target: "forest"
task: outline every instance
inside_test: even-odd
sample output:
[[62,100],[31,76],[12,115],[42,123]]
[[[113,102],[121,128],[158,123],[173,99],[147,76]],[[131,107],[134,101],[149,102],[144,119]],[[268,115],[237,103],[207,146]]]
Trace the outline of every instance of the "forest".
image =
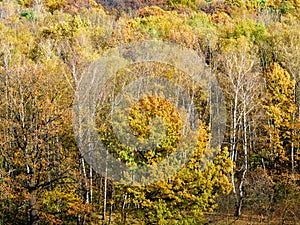
[[[159,224],[183,225],[220,224],[300,224],[300,0],[0,0],[0,225],[92,224]],[[198,72],[202,74],[201,79],[196,80]]]

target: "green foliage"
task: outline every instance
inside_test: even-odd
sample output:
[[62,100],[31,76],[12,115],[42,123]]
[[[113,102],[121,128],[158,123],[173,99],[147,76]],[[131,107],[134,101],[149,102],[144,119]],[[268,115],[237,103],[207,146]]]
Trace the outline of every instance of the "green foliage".
[[240,8],[240,7],[244,6],[244,1],[242,0],[225,0],[225,3],[231,6],[235,6]]
[[[208,164],[210,158],[208,146],[208,129],[204,124],[200,124],[198,143],[190,160],[176,175],[165,180],[147,186],[129,187],[118,185],[115,188],[119,190],[116,195],[124,193],[129,196],[127,204],[132,206],[121,213],[120,218],[124,213],[130,214],[130,218],[141,223],[152,224],[166,224],[171,221],[175,224],[188,224],[192,223],[197,224],[202,220],[203,212],[211,211],[216,207],[215,199],[220,193],[227,194],[231,190],[231,186],[227,176],[230,172],[231,162],[228,157],[228,151],[225,149],[216,157],[213,163]],[[155,167],[163,159],[167,158],[176,148],[181,138],[182,123],[180,114],[168,101],[164,100],[164,96],[158,96],[154,97],[142,97],[137,103],[132,104],[132,99],[127,97],[128,105],[132,105],[129,111],[124,115],[129,117],[129,128],[121,128],[128,125],[121,122],[127,119],[110,121],[111,117],[106,117],[107,113],[103,115],[99,114],[98,121],[99,130],[104,144],[115,157],[130,165],[153,165],[154,169],[149,171],[149,177],[160,177]],[[175,70],[171,67],[163,67],[158,63],[148,63],[150,64],[129,67],[119,73],[115,80],[115,95],[122,91],[122,87],[128,83],[133,79],[137,79],[143,71],[148,71],[152,77],[161,75],[179,84],[183,85],[187,83],[186,90],[191,89],[192,82],[186,82],[187,77],[183,74]],[[143,152],[130,146],[130,138],[126,139],[127,146],[120,142],[114,134],[112,127],[119,127],[118,133],[123,130],[130,129],[137,139],[135,145],[139,140],[142,144],[144,140],[159,139],[158,143],[153,143],[151,150]],[[205,110],[201,106],[203,92],[198,94],[194,104],[201,110]],[[173,170],[172,166],[165,165],[164,170],[168,171]],[[159,120],[163,123],[164,127],[152,121]],[[114,114],[118,115],[119,111],[115,109]],[[204,165],[209,166],[203,170]],[[133,206],[139,205],[137,209]]]
[[[140,206],[138,210],[130,209],[126,212],[131,213],[132,221],[149,224],[166,224],[172,222],[172,224],[199,224],[203,219],[203,213],[212,211],[216,206],[215,199],[220,194],[228,194],[231,190],[231,185],[227,177],[232,164],[228,157],[228,152],[225,148],[206,169],[201,170],[201,163],[205,149],[203,145],[206,141],[202,140],[188,164],[177,174],[168,180],[164,181],[145,187],[124,187],[123,192],[131,196],[128,204],[132,203]],[[205,137],[205,129],[200,133]]]
[[[179,27],[180,21],[181,20],[174,21],[174,15],[176,19],[176,15],[165,11],[164,15],[160,16],[153,16],[142,18],[137,18],[136,21],[139,25],[139,30],[143,33],[147,35],[150,35],[151,38],[158,38],[167,39],[165,38],[169,36],[171,30],[174,26],[175,24],[175,27]],[[172,17],[173,21],[170,20]]]
[[30,21],[34,21],[35,20],[35,16],[33,12],[31,11],[27,12],[25,12],[21,13],[21,17],[24,17]]
[[168,4],[172,6],[177,5],[175,4],[180,4],[188,6],[193,6],[195,4],[195,0],[168,0]]
[[239,38],[240,36],[244,36],[248,38],[249,40],[255,42],[253,43],[257,43],[260,41],[264,40],[266,36],[266,31],[265,27],[262,23],[258,23],[253,20],[249,20],[245,21],[242,21],[237,23],[235,27],[233,32],[229,35],[235,38]]
[[266,6],[266,2],[268,1],[265,0],[250,0],[246,1],[246,7],[249,9],[260,9],[265,7]]

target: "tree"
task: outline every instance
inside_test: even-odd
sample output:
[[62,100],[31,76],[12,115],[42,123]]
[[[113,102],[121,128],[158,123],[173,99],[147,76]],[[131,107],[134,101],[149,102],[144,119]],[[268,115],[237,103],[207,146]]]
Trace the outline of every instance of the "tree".
[[249,116],[254,114],[257,100],[261,90],[258,84],[260,79],[258,72],[254,72],[258,61],[254,53],[253,44],[242,36],[235,40],[229,39],[227,45],[225,45],[222,53],[219,57],[220,64],[220,70],[222,73],[219,77],[223,84],[223,90],[225,91],[229,114],[231,116],[230,120],[230,158],[235,164],[235,170],[231,177],[231,181],[233,186],[233,191],[236,201],[236,208],[235,215],[240,217],[244,195],[244,182],[246,178],[246,174],[249,168],[249,148],[250,144],[249,139],[249,128],[251,129]]
[[[265,145],[263,145],[261,150],[264,158],[271,177],[275,183],[274,191],[275,199],[280,202],[288,202],[282,215],[285,219],[286,210],[293,211],[293,209],[289,206],[295,206],[298,196],[298,189],[295,181],[299,179],[299,175],[296,171],[295,165],[298,165],[298,156],[294,154],[294,148],[298,146],[297,140],[296,123],[294,120],[297,108],[294,101],[295,81],[291,79],[289,73],[284,70],[278,63],[271,63],[265,72],[266,76],[266,83],[267,95],[264,103],[264,107],[267,113],[268,125],[265,126],[267,136]],[[293,193],[294,197],[290,198],[292,196],[288,193]]]

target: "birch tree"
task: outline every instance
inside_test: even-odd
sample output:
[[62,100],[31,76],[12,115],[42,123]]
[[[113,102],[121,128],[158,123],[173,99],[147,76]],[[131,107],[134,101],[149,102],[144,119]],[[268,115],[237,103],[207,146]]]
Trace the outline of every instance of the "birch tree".
[[219,77],[223,84],[223,88],[225,92],[230,120],[230,158],[235,164],[234,172],[231,176],[231,182],[233,186],[233,191],[236,201],[236,208],[235,215],[240,217],[244,195],[243,187],[247,172],[249,168],[249,131],[250,121],[249,117],[255,109],[256,105],[257,97],[260,93],[260,80],[257,68],[258,59],[256,58],[254,50],[251,48],[255,47],[245,37],[241,37],[236,40],[229,40],[228,45],[225,45],[222,53],[219,57],[220,68],[222,72]]

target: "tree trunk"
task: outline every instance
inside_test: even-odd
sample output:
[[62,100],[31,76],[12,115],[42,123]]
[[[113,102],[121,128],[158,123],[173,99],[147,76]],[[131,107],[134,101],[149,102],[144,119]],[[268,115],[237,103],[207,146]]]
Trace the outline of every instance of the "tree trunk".
[[[231,140],[231,148],[230,157],[232,162],[236,162],[236,146],[237,136],[236,138],[237,132],[237,116],[238,98],[238,93],[236,93],[234,98],[233,119],[232,123],[234,124],[232,126],[233,132]],[[235,175],[234,170],[234,166],[232,166],[231,180],[233,193],[236,201],[236,203],[237,205],[239,201],[238,198],[234,176]]]
[[244,158],[244,162],[242,176],[239,186],[239,195],[237,203],[236,208],[235,216],[241,216],[242,212],[241,213],[244,195],[243,188],[244,183],[246,174],[248,169],[248,148],[247,129],[247,115],[246,98],[244,99],[243,108],[243,142]]
[[28,224],[31,225],[37,225],[38,223],[38,218],[36,208],[36,195],[35,191],[30,191],[29,205],[29,209]]
[[107,171],[108,173],[107,168],[107,158],[106,161],[105,171],[104,182],[104,194],[103,198],[104,196],[103,203],[103,221],[105,221],[106,217],[107,201]]

